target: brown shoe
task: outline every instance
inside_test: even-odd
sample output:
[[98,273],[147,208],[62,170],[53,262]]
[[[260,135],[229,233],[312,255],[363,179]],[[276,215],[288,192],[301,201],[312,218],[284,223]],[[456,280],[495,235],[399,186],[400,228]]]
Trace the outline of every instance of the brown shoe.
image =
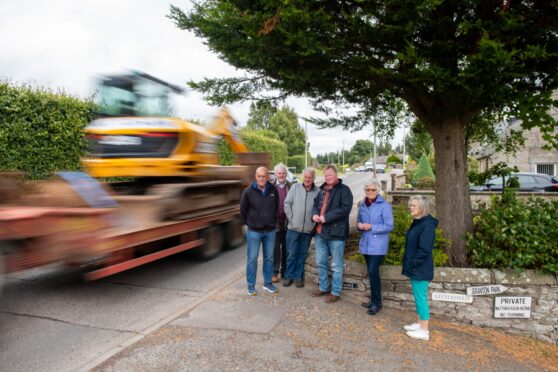
[[311,291],[311,296],[314,297],[318,297],[323,296],[329,294],[329,292],[323,292],[319,289],[318,289]]
[[326,297],[325,302],[329,303],[333,303],[338,301],[340,297],[332,294],[328,294]]
[[272,278],[272,282],[275,283],[279,282],[279,279],[277,275],[273,275]]

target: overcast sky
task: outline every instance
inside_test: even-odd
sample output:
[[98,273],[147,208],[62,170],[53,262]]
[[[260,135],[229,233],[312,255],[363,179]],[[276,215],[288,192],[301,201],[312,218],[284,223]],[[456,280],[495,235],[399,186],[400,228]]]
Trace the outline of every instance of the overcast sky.
[[[199,80],[205,77],[228,77],[243,74],[217,58],[202,42],[191,33],[180,30],[166,17],[171,3],[185,9],[190,7],[190,1],[178,0],[169,2],[156,0],[0,0],[0,79],[63,90],[75,96],[86,97],[94,92],[93,78],[98,74],[123,72],[127,69],[135,69],[143,71],[172,83],[185,86],[188,80]],[[308,124],[311,154],[340,150],[344,146],[348,150],[357,139],[370,139],[370,130],[351,133],[336,129],[320,130]],[[209,121],[219,108],[207,105],[198,93],[190,91],[186,96],[177,99],[177,111],[180,116]],[[317,116],[304,99],[290,99],[286,102],[302,117]],[[233,115],[242,126],[247,123],[250,101],[229,106]],[[401,143],[402,133],[400,129],[392,143]]]

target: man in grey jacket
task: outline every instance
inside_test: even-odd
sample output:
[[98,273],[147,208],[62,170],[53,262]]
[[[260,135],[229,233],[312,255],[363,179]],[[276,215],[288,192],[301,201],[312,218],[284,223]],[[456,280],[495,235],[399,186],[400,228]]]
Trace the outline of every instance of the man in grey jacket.
[[303,183],[293,185],[286,197],[284,207],[286,216],[288,221],[286,237],[287,258],[286,266],[286,270],[282,286],[289,287],[294,281],[297,288],[303,288],[304,267],[305,261],[308,255],[308,250],[315,224],[312,220],[312,211],[315,197],[319,194],[319,188],[315,186],[314,181],[316,176],[314,168],[306,168],[303,173]]

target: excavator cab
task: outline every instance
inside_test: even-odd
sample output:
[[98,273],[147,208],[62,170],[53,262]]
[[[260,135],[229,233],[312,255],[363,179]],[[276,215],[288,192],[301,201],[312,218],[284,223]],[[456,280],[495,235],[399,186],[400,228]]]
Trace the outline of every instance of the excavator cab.
[[145,73],[134,71],[129,72],[131,73],[118,75],[111,75],[100,77],[98,81],[98,89],[96,100],[99,110],[99,115],[103,117],[120,117],[125,116],[148,117],[167,117],[172,115],[172,107],[170,103],[169,97],[171,93],[180,94],[185,93],[184,89],[178,86],[171,84]]

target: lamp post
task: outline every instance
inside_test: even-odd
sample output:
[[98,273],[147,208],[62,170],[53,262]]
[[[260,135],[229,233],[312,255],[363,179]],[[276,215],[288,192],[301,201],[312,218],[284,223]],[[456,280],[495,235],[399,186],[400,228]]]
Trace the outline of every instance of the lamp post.
[[304,117],[305,127],[305,164],[305,169],[308,168],[308,161],[307,157],[308,149],[308,134],[307,121]]
[[345,166],[344,155],[344,144],[345,140],[343,138],[342,143],[342,169],[343,173],[345,173],[345,169],[344,164]]

